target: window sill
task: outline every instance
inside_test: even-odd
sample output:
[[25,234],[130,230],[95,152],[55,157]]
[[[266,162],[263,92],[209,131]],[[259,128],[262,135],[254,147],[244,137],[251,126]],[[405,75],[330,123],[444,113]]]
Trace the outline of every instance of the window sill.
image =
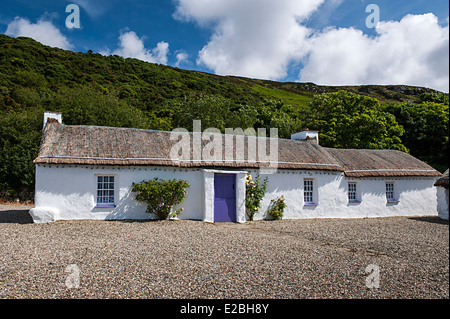
[[114,208],[117,206],[115,205],[97,205],[93,208]]
[[395,204],[401,202],[397,200],[388,200],[387,203],[390,204]]
[[316,203],[305,203],[304,206],[318,206],[318,204]]
[[348,204],[359,204],[362,202],[360,201],[354,200],[356,201],[349,201]]

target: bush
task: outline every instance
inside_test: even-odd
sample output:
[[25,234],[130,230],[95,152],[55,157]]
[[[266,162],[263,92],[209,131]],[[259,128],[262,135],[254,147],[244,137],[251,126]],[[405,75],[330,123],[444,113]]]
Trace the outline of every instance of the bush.
[[183,202],[187,192],[185,189],[190,187],[189,183],[184,180],[178,180],[174,179],[170,180],[164,180],[156,177],[153,179],[145,182],[145,180],[138,184],[133,183],[132,191],[137,193],[136,196],[136,200],[143,202],[147,202],[148,206],[146,212],[151,214],[155,214],[159,219],[163,220],[169,217],[176,217],[182,212],[183,208],[178,209],[172,213],[173,206]]
[[283,212],[287,205],[285,203],[285,199],[283,195],[281,197],[274,199],[272,199],[270,204],[269,206],[268,213],[274,220],[278,220],[283,218]]
[[263,183],[260,182],[259,174],[255,179],[256,180],[252,182],[251,175],[247,174],[246,179],[246,196],[245,200],[246,208],[246,213],[250,221],[254,220],[253,219],[255,214],[259,211],[260,207],[260,202],[263,198],[265,194],[267,187],[268,178],[266,177]]

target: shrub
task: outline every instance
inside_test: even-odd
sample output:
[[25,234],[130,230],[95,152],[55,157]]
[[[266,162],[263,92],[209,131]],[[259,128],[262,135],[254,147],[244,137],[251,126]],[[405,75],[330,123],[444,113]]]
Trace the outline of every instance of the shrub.
[[283,195],[282,196],[275,199],[272,199],[270,204],[269,206],[268,213],[274,220],[278,220],[282,218],[283,216],[283,212],[287,205],[285,203],[285,199]]
[[254,179],[256,180],[252,182],[251,175],[247,174],[246,179],[246,198],[245,202],[246,206],[246,213],[250,221],[254,220],[253,219],[255,214],[259,211],[260,207],[260,202],[264,196],[267,188],[268,177],[267,176],[261,184],[260,180],[259,175]]
[[133,182],[132,191],[137,193],[136,196],[136,200],[143,202],[147,202],[148,206],[146,212],[151,214],[155,214],[159,219],[163,220],[169,217],[177,217],[184,208],[180,208],[173,212],[172,211],[173,206],[183,202],[187,192],[185,189],[190,187],[189,183],[184,180],[178,180],[174,179],[170,180],[165,180],[155,177],[154,179],[147,181],[143,181],[137,184]]

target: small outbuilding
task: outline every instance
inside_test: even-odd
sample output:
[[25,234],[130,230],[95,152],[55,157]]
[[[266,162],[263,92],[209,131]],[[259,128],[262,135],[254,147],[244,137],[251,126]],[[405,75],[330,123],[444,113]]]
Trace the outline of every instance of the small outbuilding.
[[[145,204],[136,201],[131,184],[157,177],[163,179],[182,179],[188,181],[190,188],[182,206],[185,210],[177,217],[181,219],[196,219],[208,222],[245,222],[247,218],[245,213],[246,179],[247,174],[268,178],[268,186],[258,214],[253,218],[260,219],[265,218],[270,201],[283,195],[287,204],[283,218],[289,219],[306,218],[362,218],[369,217],[437,215],[435,182],[442,175],[427,164],[404,152],[393,150],[332,149],[320,146],[317,131],[306,131],[293,134],[290,139],[244,135],[237,129],[230,133],[223,134],[213,129],[188,131],[181,129],[170,132],[127,128],[62,124],[61,114],[46,113],[42,139],[37,157],[34,161],[36,170],[35,207],[29,211],[35,222],[46,222],[62,219],[149,219]],[[447,170],[447,212],[448,219],[448,174]]]
[[434,185],[435,186],[437,187],[437,209],[439,217],[445,220],[449,220],[449,169],[447,169],[444,173],[441,178],[438,179]]

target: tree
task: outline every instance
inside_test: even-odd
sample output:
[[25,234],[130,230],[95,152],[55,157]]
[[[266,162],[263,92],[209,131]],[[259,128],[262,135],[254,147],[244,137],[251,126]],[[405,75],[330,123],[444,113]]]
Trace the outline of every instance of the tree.
[[384,109],[394,115],[399,123],[403,126],[407,133],[403,138],[404,143],[410,150],[411,154],[424,161],[442,172],[448,168],[449,158],[449,106],[442,103],[426,102],[419,104],[406,103],[385,105]]
[[120,99],[112,94],[104,94],[89,86],[71,88],[65,87],[58,90],[47,102],[47,110],[59,111],[63,113],[63,120],[65,124],[76,125],[97,125],[117,127],[150,128],[149,120],[143,112],[131,106],[125,101]]
[[39,109],[31,109],[25,112],[12,112],[4,114],[0,117],[0,191],[6,195],[17,197],[23,200],[27,199],[31,199],[32,195],[34,180],[34,166],[33,161],[37,154],[42,127],[42,114]]
[[192,131],[193,127],[193,120],[201,120],[202,128],[216,128],[223,132],[225,131],[225,128],[235,128],[239,127],[245,129],[253,126],[256,120],[256,111],[247,106],[234,103],[233,100],[217,96],[201,94],[188,96],[177,105],[178,112],[174,112],[173,121],[172,120],[173,127],[182,127]]
[[339,148],[376,149],[395,149],[403,151],[408,151],[406,147],[402,144],[401,137],[404,132],[403,127],[399,125],[393,115],[381,109],[379,101],[373,98],[344,91],[320,94],[315,96],[309,105],[310,108],[305,119],[308,127],[319,131],[319,139],[323,146]]

